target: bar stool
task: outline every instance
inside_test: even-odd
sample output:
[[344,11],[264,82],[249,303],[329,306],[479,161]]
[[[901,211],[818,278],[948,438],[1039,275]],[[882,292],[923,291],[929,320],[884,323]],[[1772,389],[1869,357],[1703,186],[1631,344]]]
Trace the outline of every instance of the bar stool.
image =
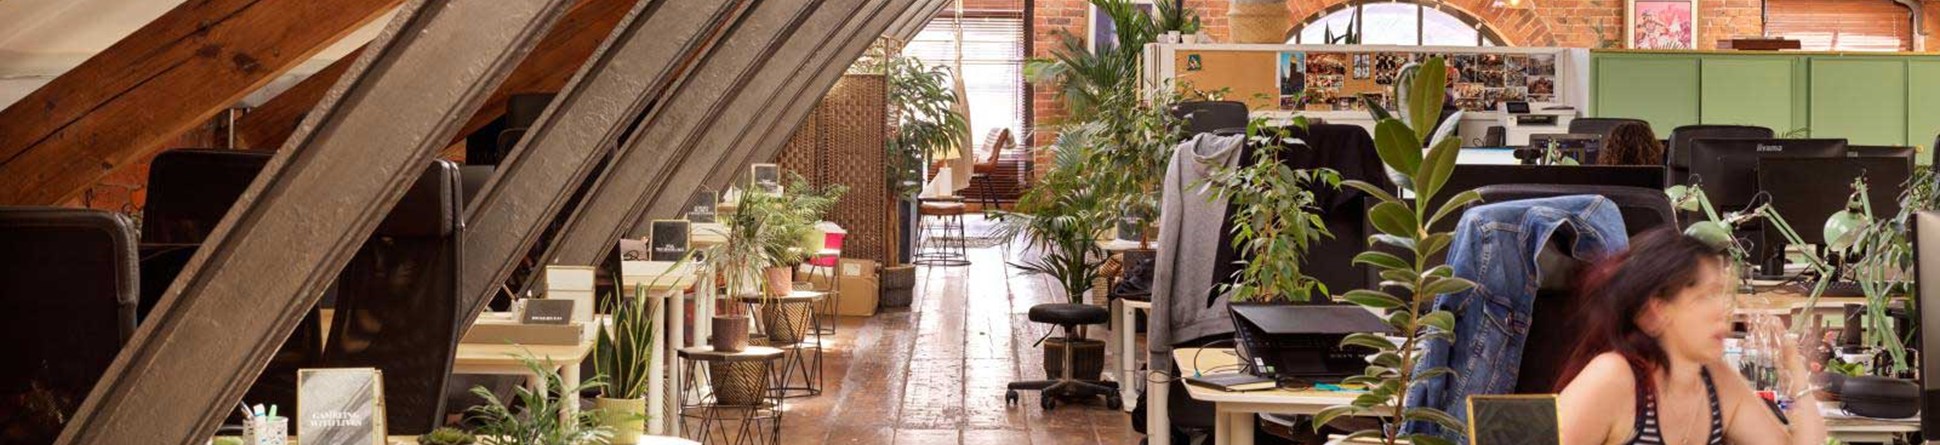
[[784,352],[772,347],[750,346],[741,352],[718,352],[709,347],[686,348],[679,351],[679,358],[705,365],[712,384],[708,393],[702,394],[690,404],[684,402],[680,415],[684,424],[692,424],[682,429],[692,439],[707,444],[745,445],[778,444],[783,410],[782,399],[773,389],[771,374],[775,362]]
[[920,265],[953,267],[971,265],[967,258],[966,233],[964,223],[965,205],[961,202],[961,198],[950,198],[923,198],[919,207],[919,215],[922,219],[922,226],[919,230],[920,239],[913,263]]

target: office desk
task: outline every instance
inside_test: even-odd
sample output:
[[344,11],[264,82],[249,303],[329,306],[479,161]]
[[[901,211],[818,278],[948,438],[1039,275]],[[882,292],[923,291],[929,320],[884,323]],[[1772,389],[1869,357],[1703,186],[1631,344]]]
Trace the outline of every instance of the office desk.
[[[1197,400],[1214,403],[1217,407],[1214,434],[1215,445],[1231,444],[1248,445],[1252,443],[1256,413],[1313,415],[1328,407],[1349,404],[1360,393],[1307,390],[1275,390],[1244,392],[1229,392],[1187,384],[1188,395]],[[1920,430],[1917,420],[1896,420],[1829,416],[1827,422],[1829,437],[1848,443],[1893,443],[1897,438]],[[1174,357],[1181,369],[1189,373],[1193,370],[1229,369],[1239,363],[1231,348],[1206,348],[1203,353],[1197,348],[1182,348],[1174,350]]]
[[1122,405],[1123,411],[1132,412],[1135,408],[1138,391],[1147,386],[1145,381],[1139,380],[1136,375],[1139,363],[1146,354],[1137,347],[1136,335],[1137,327],[1132,325],[1136,319],[1136,312],[1140,310],[1150,312],[1153,304],[1149,301],[1134,301],[1121,298],[1113,300],[1116,307],[1112,312],[1111,325],[1113,346],[1119,357],[1118,381],[1122,400],[1133,401]]
[[[529,354],[545,367],[559,373],[564,388],[576,388],[581,384],[580,365],[593,350],[596,329],[588,328],[578,345],[527,345],[460,343],[453,361],[452,374],[524,376],[527,380],[528,387],[537,390],[546,389],[546,382],[541,376],[534,374],[519,360],[522,355]],[[569,417],[576,413],[580,396],[577,391],[569,391],[564,396],[565,408],[561,413],[562,417]]]

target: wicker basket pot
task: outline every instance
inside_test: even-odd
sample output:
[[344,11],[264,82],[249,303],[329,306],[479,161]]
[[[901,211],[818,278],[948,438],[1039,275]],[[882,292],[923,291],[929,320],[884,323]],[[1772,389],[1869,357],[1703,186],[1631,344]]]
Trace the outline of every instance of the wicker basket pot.
[[1290,28],[1290,11],[1285,0],[1235,0],[1229,7],[1228,15],[1230,32],[1232,43],[1260,43],[1281,44],[1286,42],[1287,33]]
[[717,316],[712,319],[710,345],[714,350],[722,352],[739,352],[745,350],[749,345],[749,318],[745,316]]
[[916,267],[911,265],[883,267],[881,274],[881,286],[880,305],[884,307],[907,307],[912,304]]
[[787,302],[771,301],[761,305],[762,327],[768,338],[769,344],[773,346],[790,345],[801,342],[812,323],[812,303],[807,301],[793,301]]
[[761,403],[767,390],[766,362],[756,361],[723,361],[708,364],[708,373],[717,404],[723,406],[754,406]]
[[766,290],[769,296],[785,296],[793,292],[794,288],[793,283],[793,268],[786,266],[767,267],[763,270],[765,281]]
[[[1073,343],[1075,347],[1072,358],[1073,366],[1072,378],[1082,380],[1098,380],[1105,366],[1105,342],[1100,340],[1082,339]],[[1044,341],[1043,366],[1048,379],[1058,379],[1063,373],[1063,352],[1066,345],[1065,339],[1054,337]]]

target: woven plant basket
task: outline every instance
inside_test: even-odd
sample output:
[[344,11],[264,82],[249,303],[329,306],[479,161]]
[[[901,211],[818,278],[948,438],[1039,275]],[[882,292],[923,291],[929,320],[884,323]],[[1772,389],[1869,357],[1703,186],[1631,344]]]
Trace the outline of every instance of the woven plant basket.
[[913,300],[913,289],[915,282],[915,266],[908,265],[883,267],[881,275],[881,289],[880,304],[884,307],[900,308],[910,306]]
[[812,303],[805,301],[798,302],[769,302],[761,305],[762,329],[766,334],[769,345],[774,346],[790,345],[801,342],[812,325]]
[[1275,1],[1239,0],[1229,5],[1228,16],[1229,30],[1233,43],[1263,43],[1278,44],[1285,43],[1287,39],[1287,32],[1290,28],[1290,12],[1285,1]]
[[754,361],[744,362],[717,362],[709,364],[708,370],[717,404],[723,406],[756,406],[762,402],[767,391],[767,383],[766,362]]
[[[1082,380],[1098,380],[1105,366],[1105,342],[1098,340],[1084,339],[1076,342],[1072,360],[1074,364],[1072,378]],[[1058,379],[1063,371],[1063,349],[1066,345],[1064,338],[1055,338],[1045,339],[1043,350],[1043,365],[1048,379]]]

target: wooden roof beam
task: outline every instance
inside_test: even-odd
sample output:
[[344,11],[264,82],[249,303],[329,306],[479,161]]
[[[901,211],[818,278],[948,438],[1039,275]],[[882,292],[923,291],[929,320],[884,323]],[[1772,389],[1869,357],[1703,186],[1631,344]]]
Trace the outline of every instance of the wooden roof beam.
[[[469,119],[453,141],[461,140],[504,114],[506,103],[513,94],[560,91],[571,77],[594,53],[605,39],[642,0],[574,0],[575,4],[487,100],[478,113]],[[241,146],[255,149],[272,150],[281,146],[306,113],[315,107],[327,89],[337,81],[354,57],[347,56],[274,97],[241,118],[236,127]]]
[[207,0],[185,2],[0,112],[0,137],[0,205],[57,205],[74,197],[119,166],[144,160],[171,141],[390,9],[402,0]]
[[392,22],[297,130],[213,231],[66,426],[59,444],[156,444],[197,445],[205,443],[281,345],[386,214],[437,153],[564,11],[570,0],[413,0]]

